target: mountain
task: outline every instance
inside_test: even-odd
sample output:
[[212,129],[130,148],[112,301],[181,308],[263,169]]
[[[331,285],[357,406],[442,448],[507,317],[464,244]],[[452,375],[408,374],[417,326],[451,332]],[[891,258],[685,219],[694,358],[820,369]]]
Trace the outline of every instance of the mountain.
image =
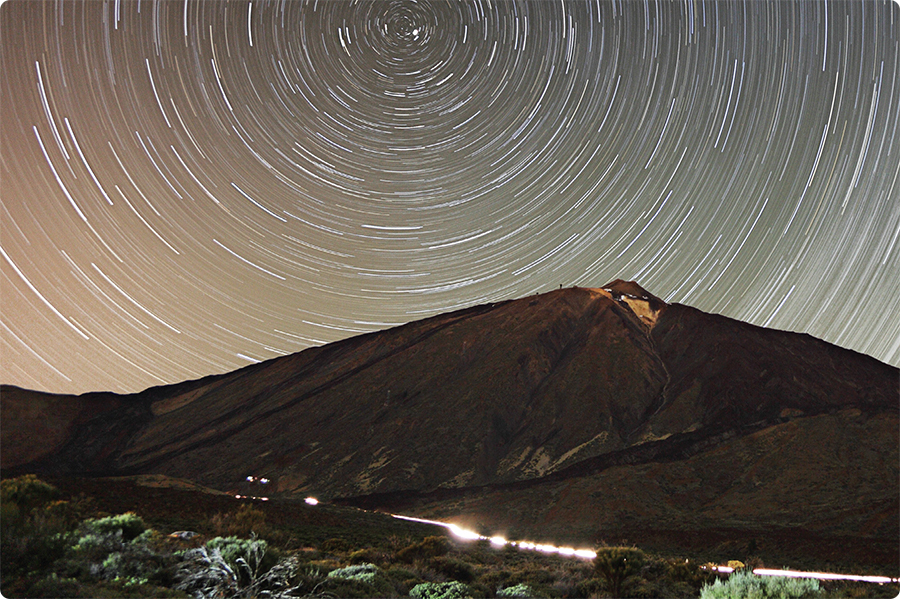
[[818,551],[859,548],[869,558],[896,564],[900,556],[900,440],[898,436],[900,370],[806,335],[766,329],[658,299],[635,283],[618,280],[598,289],[573,288],[462,310],[311,349],[224,374],[127,395],[96,393],[77,396],[52,395],[5,386],[0,390],[3,475],[21,472],[94,476],[164,474],[225,491],[246,493],[248,476],[268,478],[267,496],[314,496],[348,504],[458,520],[524,536],[537,535],[588,542],[623,537],[673,542],[698,534],[790,541],[805,537]]

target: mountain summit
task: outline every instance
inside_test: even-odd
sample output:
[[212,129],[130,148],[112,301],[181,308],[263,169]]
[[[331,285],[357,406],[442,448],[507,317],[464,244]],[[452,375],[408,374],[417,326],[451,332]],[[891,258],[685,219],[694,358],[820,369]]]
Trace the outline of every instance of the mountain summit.
[[805,335],[761,328],[657,298],[635,283],[617,280],[599,288],[568,288],[530,297],[473,307],[307,350],[221,375],[126,395],[55,396],[5,386],[2,391],[2,466],[5,473],[31,471],[62,475],[166,474],[225,491],[239,490],[247,476],[267,477],[269,496],[320,498],[429,516],[462,517],[500,529],[594,542],[621,534],[633,539],[666,531],[784,531],[814,536],[818,549],[857,543],[874,559],[895,559],[899,509],[898,369]]
[[625,281],[617,279],[602,288],[603,291],[608,292],[615,301],[623,302],[640,318],[644,319],[651,327],[656,322],[659,312],[668,304],[649,293],[634,281]]

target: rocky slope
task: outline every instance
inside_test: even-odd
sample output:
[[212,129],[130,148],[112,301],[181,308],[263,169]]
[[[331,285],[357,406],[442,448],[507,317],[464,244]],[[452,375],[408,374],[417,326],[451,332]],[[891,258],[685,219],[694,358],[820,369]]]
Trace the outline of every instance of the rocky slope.
[[53,396],[6,387],[2,388],[2,465],[4,474],[23,471],[95,475],[159,473],[227,491],[242,490],[248,476],[267,477],[266,495],[315,495],[355,504],[444,516],[465,514],[474,521],[534,532],[568,534],[591,541],[628,530],[668,530],[793,528],[832,538],[851,537],[896,548],[900,478],[898,451],[898,369],[805,335],[765,329],[660,300],[632,282],[615,281],[599,289],[573,288],[454,312],[275,359],[226,374],[130,395]]

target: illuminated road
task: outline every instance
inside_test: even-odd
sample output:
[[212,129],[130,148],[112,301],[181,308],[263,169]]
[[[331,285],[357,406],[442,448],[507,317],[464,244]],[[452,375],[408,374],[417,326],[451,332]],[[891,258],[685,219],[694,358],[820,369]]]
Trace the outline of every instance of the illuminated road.
[[[488,537],[473,531],[462,528],[455,524],[400,515],[392,514],[394,518],[444,527],[450,531],[454,536],[463,540],[488,540],[493,545],[500,547],[508,545],[527,550],[534,550],[546,553],[563,555],[586,559],[592,559],[596,558],[596,552],[586,549],[578,549],[521,541],[510,541],[498,536]],[[774,576],[804,578],[813,578],[823,580],[842,580],[866,582],[883,584],[900,582],[900,579],[881,576],[855,575],[829,573],[821,572],[811,572],[758,568],[753,570],[754,574],[762,576]],[[734,569],[727,566],[715,566],[716,571],[723,573],[731,573]]]
[[[465,529],[456,524],[395,514],[390,515],[395,518],[407,521],[427,524],[441,527],[447,529],[456,538],[467,541],[477,540],[488,541],[496,547],[511,546],[520,549],[590,560],[594,559],[597,554],[591,549],[578,549],[571,547],[560,547],[552,545],[525,541],[510,541],[500,536],[485,536],[471,530]],[[864,582],[882,584],[900,582],[900,578],[894,578],[883,576],[842,574],[821,572],[812,572],[783,569],[774,569],[758,568],[753,570],[754,574],[761,576],[774,576],[804,578],[813,578],[821,580],[840,580]],[[711,566],[719,573],[732,573],[734,569],[727,566]],[[307,497],[304,502],[312,506],[318,505],[319,501],[313,497]],[[256,479],[252,477],[247,477],[254,482],[269,481],[266,479]],[[237,498],[252,498],[247,496],[236,495]],[[256,499],[267,500],[266,497],[251,497]]]

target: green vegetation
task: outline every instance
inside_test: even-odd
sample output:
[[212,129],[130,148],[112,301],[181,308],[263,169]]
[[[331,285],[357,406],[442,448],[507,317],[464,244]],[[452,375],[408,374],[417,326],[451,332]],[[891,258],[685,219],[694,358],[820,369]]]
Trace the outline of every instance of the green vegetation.
[[452,582],[433,583],[429,582],[419,584],[412,588],[409,595],[417,599],[464,599],[470,596],[468,586],[459,582],[454,581]]
[[292,589],[291,581],[297,574],[298,564],[295,558],[280,559],[267,551],[268,545],[264,540],[215,537],[202,546],[180,553],[181,560],[174,577],[177,582],[175,589],[185,591],[198,598],[280,596]]
[[801,579],[782,577],[759,576],[747,571],[735,571],[726,581],[716,580],[712,584],[704,585],[700,595],[701,599],[733,599],[737,598],[756,599],[810,599],[822,596],[819,581],[812,579]]
[[[0,481],[0,496],[4,509],[27,511],[45,504],[58,497],[59,492],[55,487],[40,480],[32,474]],[[8,515],[4,512],[4,516]]]
[[[692,561],[661,556],[632,547],[598,547],[595,561],[492,546],[486,541],[462,542],[442,534],[443,529],[325,503],[312,507],[299,502],[240,503],[231,496],[136,486],[133,482],[112,479],[44,482],[31,475],[2,481],[2,545],[0,549],[0,589],[5,597],[175,597],[187,598],[414,597],[424,599],[473,597],[668,597],[717,599],[721,597],[896,597],[899,586],[762,578],[740,571],[726,579]],[[169,535],[172,531],[192,531],[197,534]]]
[[613,597],[624,597],[625,586],[635,582],[646,560],[645,554],[639,549],[624,547],[610,547],[598,550],[594,563],[596,571],[606,581],[606,585]]
[[373,564],[364,563],[364,564],[353,565],[335,570],[329,572],[328,577],[350,580],[355,580],[367,583],[372,583],[378,578],[381,573],[380,569]]
[[400,550],[397,554],[397,558],[401,561],[411,563],[417,560],[422,560],[435,557],[442,556],[448,553],[450,549],[450,543],[446,537],[430,536],[422,540],[421,542],[410,545]]
[[497,592],[497,597],[512,598],[531,598],[542,596],[529,586],[523,583],[521,583],[514,586],[502,589]]

